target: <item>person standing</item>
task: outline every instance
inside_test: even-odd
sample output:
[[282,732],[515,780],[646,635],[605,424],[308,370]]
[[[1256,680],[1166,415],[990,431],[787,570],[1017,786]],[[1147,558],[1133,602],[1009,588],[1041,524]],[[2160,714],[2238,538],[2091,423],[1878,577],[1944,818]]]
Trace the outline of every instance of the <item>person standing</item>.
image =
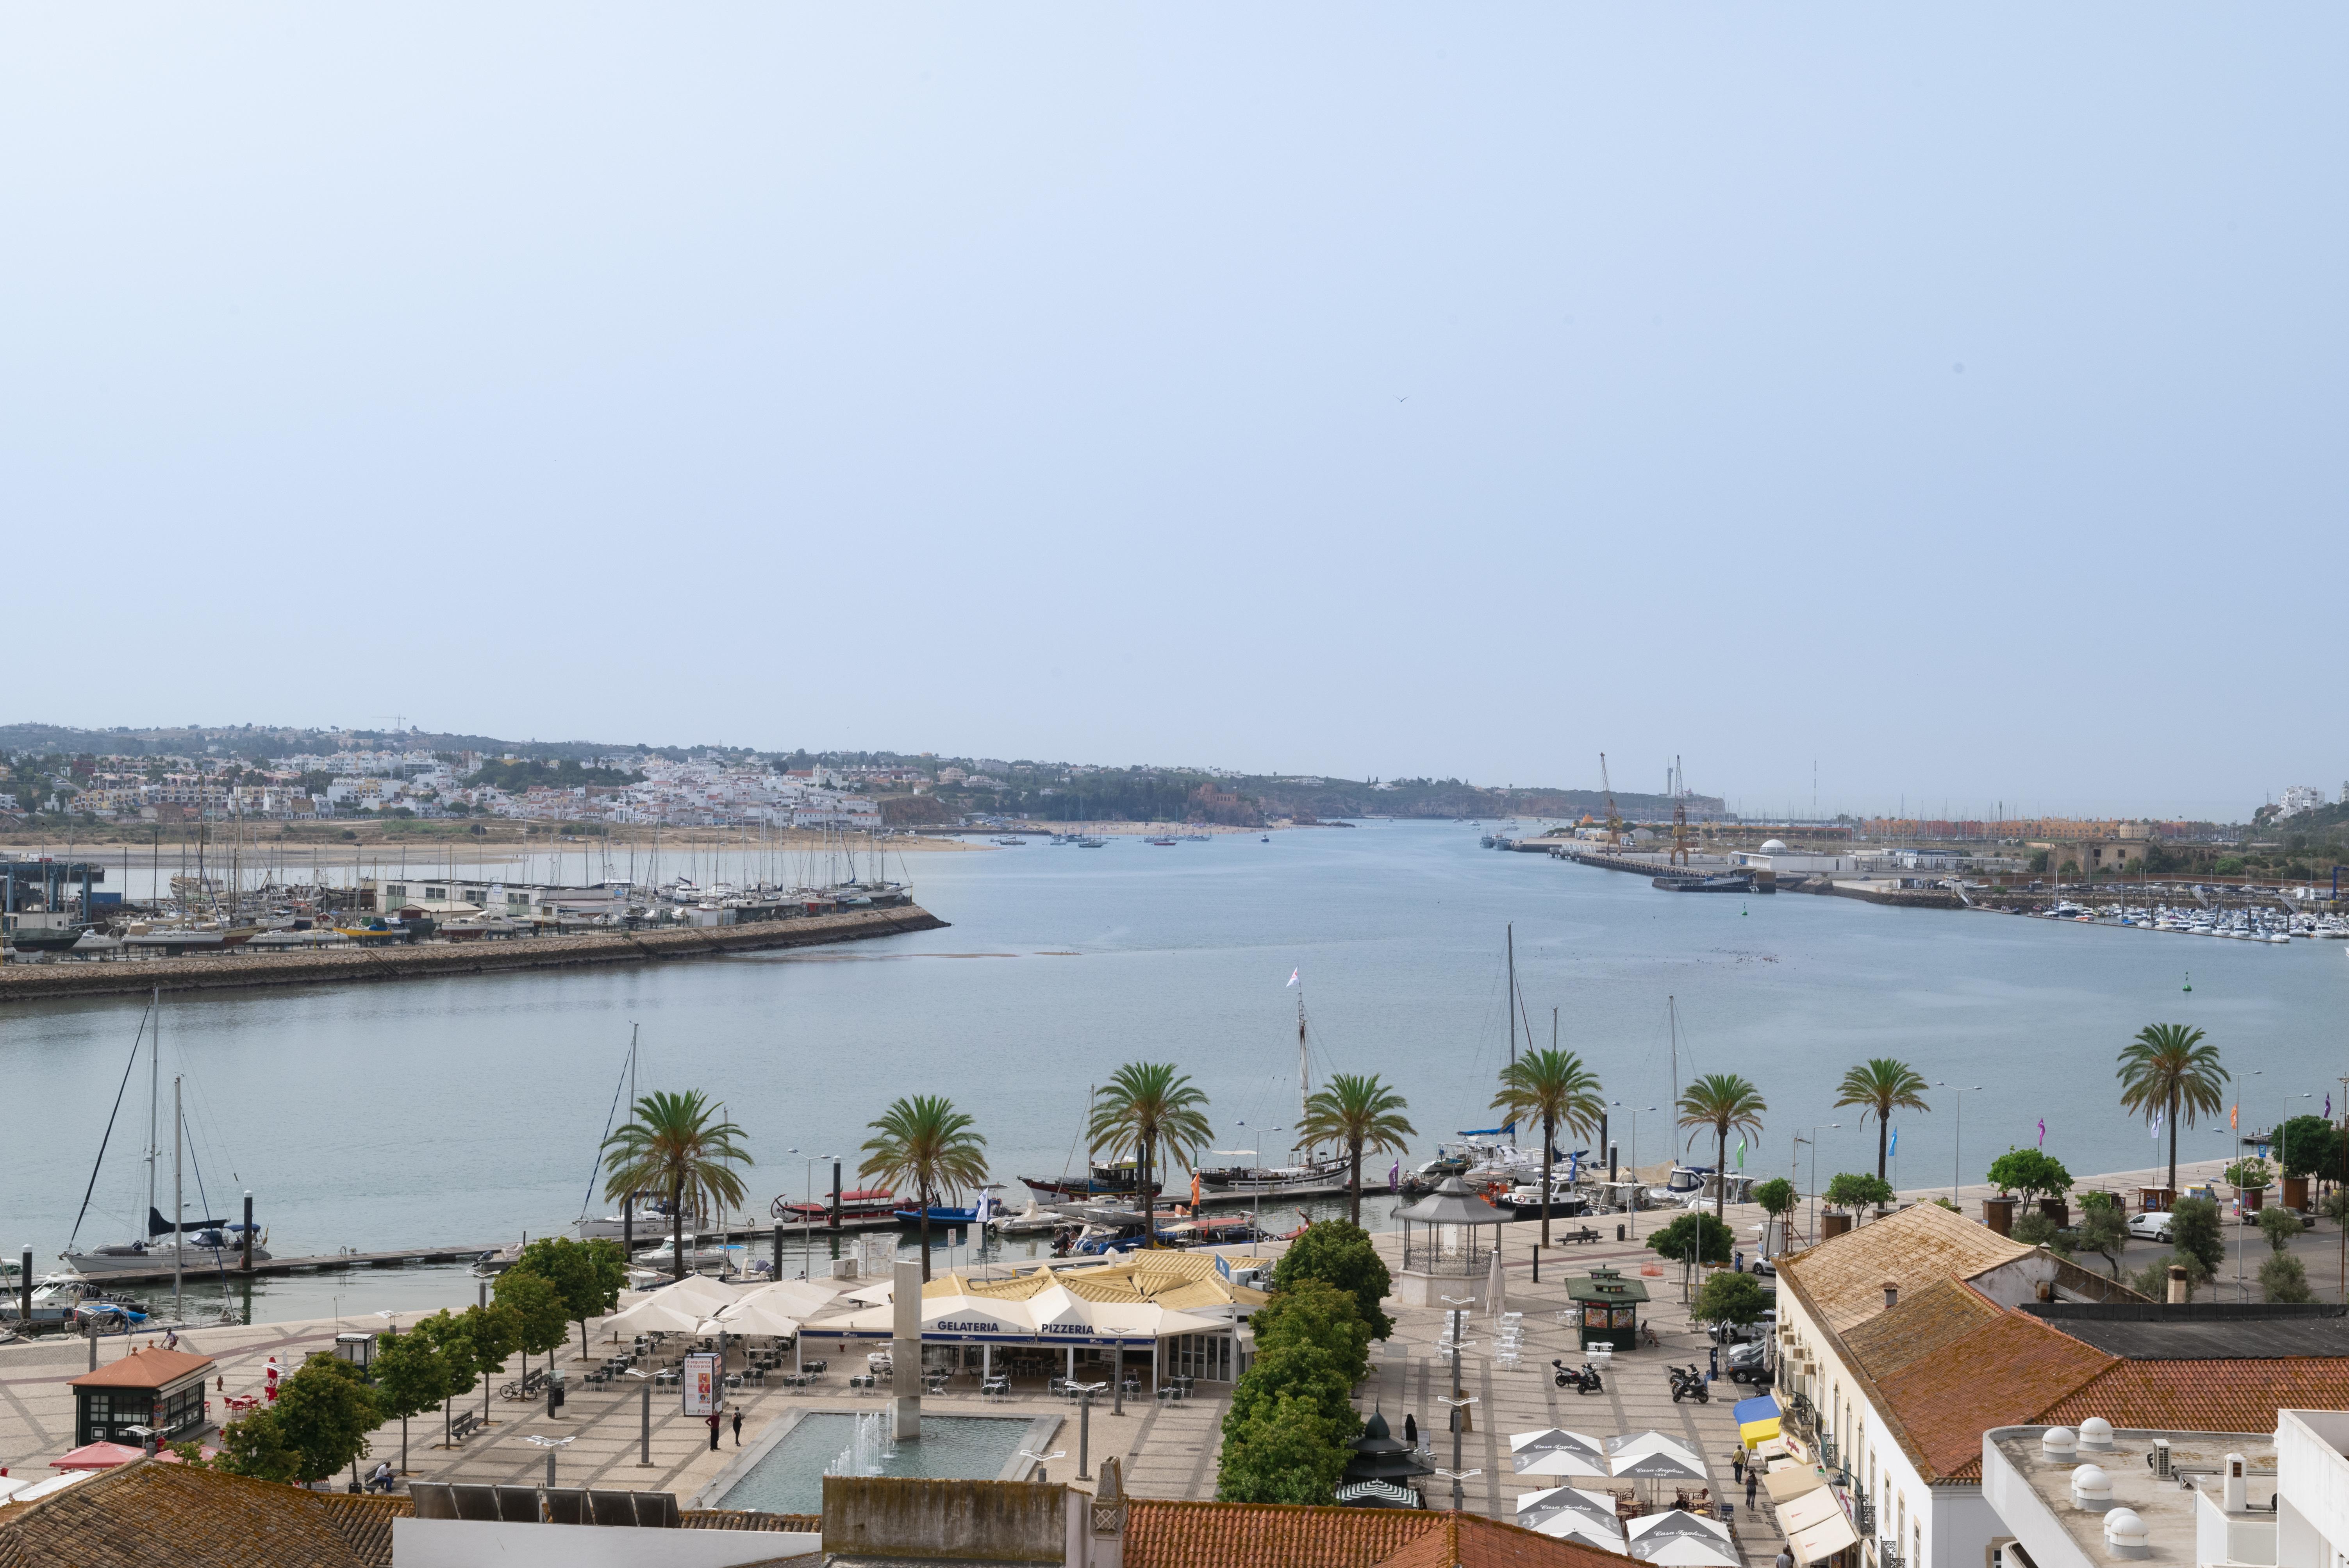
[[1732,1462],[1733,1484],[1744,1480],[1745,1466],[1745,1453],[1742,1444],[1733,1452]]
[[1746,1505],[1749,1511],[1754,1510],[1758,1478],[1758,1472],[1750,1468],[1746,1472],[1744,1482]]
[[731,1425],[734,1445],[739,1449],[740,1445],[740,1436],[743,1421],[743,1414],[738,1407],[732,1413]]
[[714,1452],[719,1449],[721,1420],[720,1415],[714,1410],[707,1418],[709,1433],[709,1449]]

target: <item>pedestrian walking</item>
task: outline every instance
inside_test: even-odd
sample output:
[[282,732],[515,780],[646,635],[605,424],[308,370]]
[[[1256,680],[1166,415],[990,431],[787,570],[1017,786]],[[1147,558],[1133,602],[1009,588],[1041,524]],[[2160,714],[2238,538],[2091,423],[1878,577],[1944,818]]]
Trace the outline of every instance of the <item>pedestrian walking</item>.
[[1783,1545],[1781,1550],[1774,1561],[1773,1568],[1796,1568],[1790,1549]]
[[1407,1412],[1404,1426],[1404,1436],[1407,1445],[1416,1449],[1418,1441],[1418,1433],[1414,1415]]
[[1745,1453],[1742,1445],[1733,1452],[1732,1464],[1733,1483],[1744,1480],[1745,1466]]
[[1754,1509],[1759,1473],[1749,1469],[1744,1479],[1746,1506],[1750,1510]]
[[719,1449],[721,1419],[719,1414],[713,1411],[706,1419],[709,1429],[709,1449],[714,1452]]
[[743,1416],[740,1408],[737,1408],[732,1414],[731,1424],[734,1444],[738,1449],[740,1445],[740,1435],[743,1420]]

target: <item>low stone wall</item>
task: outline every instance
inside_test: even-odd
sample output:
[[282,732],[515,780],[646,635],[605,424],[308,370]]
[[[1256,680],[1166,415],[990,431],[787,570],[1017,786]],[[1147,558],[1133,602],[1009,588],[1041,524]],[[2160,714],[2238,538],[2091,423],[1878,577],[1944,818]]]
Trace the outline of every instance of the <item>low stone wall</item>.
[[124,961],[71,961],[0,965],[0,1003],[144,993],[156,989],[178,992],[383,980],[698,957],[723,954],[833,944],[947,927],[946,923],[915,904],[893,908],[724,926],[408,944],[279,954],[229,954]]
[[823,1549],[828,1553],[884,1559],[939,1559],[990,1563],[1061,1563],[1066,1561],[1069,1488],[1060,1484],[1023,1481],[938,1480],[909,1478],[825,1476],[823,1482]]

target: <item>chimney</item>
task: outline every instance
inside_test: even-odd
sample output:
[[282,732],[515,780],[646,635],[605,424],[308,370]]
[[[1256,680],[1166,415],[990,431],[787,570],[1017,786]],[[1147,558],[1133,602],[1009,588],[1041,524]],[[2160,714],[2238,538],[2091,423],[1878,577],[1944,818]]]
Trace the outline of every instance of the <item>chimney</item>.
[[1889,1310],[1897,1305],[1899,1294],[1899,1285],[1897,1281],[1887,1280],[1882,1286],[1885,1307]]
[[2247,1504],[2246,1465],[2244,1456],[2239,1453],[2229,1453],[2224,1458],[2223,1508],[2228,1514],[2245,1512]]
[[2169,1305],[2184,1305],[2188,1299],[2188,1283],[2187,1271],[2182,1265],[2170,1264],[2167,1272],[2168,1284],[2167,1300]]

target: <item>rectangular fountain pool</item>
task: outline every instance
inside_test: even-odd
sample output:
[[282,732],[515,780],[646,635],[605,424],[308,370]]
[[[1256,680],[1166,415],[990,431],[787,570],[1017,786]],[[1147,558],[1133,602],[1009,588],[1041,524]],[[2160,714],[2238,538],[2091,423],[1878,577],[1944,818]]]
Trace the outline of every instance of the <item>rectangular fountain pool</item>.
[[715,1500],[714,1507],[811,1514],[822,1511],[822,1478],[827,1473],[992,1480],[1000,1477],[1027,1444],[1032,1420],[1024,1417],[925,1416],[919,1439],[894,1444],[887,1440],[888,1412],[808,1412],[762,1452],[757,1453]]

